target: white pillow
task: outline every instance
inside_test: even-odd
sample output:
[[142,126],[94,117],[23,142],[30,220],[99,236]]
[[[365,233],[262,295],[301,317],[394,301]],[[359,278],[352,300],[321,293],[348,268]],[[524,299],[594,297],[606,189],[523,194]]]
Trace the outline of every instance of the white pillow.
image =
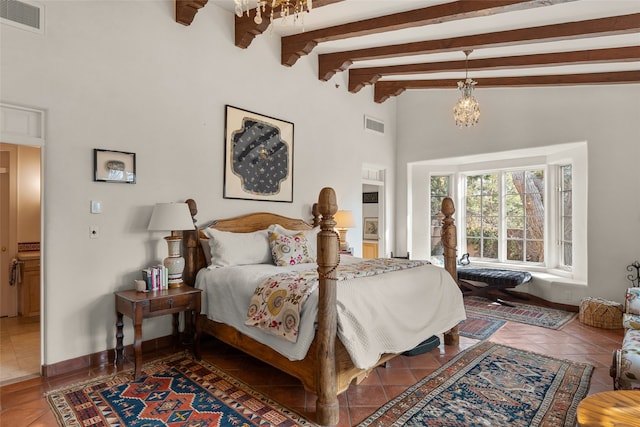
[[237,265],[258,264],[268,264],[272,263],[272,257],[269,243],[267,230],[261,230],[249,233],[240,233],[220,231],[212,228],[208,228],[203,231],[209,238],[209,244],[211,251],[211,263],[210,267],[220,267]]
[[316,260],[317,256],[317,236],[320,230],[319,226],[309,230],[289,230],[278,224],[272,224],[267,230],[271,232],[276,232],[280,234],[284,234],[290,236],[292,236],[299,233],[303,233],[307,241],[307,246],[309,250],[309,255]]

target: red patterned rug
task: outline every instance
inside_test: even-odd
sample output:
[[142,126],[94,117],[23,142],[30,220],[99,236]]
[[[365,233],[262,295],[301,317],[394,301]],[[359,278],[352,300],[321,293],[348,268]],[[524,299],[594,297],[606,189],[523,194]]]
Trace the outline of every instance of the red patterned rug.
[[481,342],[462,352],[449,362],[405,391],[401,395],[384,405],[361,423],[357,427],[426,426],[562,427],[575,425],[577,405],[587,394],[593,367],[590,365],[557,359],[485,341]]
[[143,365],[143,377],[134,382],[132,370],[104,377],[49,392],[46,397],[61,426],[90,426],[94,427],[109,426],[123,427],[128,426],[222,427],[267,426],[287,427],[316,425],[294,412],[279,405],[243,383],[204,361],[196,361],[187,355],[180,355]]
[[517,302],[509,301],[514,307],[502,305],[481,297],[473,296],[469,296],[464,298],[465,309],[468,316],[498,319],[517,322],[557,330],[575,318],[578,313],[561,310],[547,307],[537,306]]
[[459,334],[465,337],[482,340],[488,339],[490,336],[503,326],[507,322],[504,320],[485,318],[476,316],[472,316],[468,314],[467,319],[460,323],[459,328]]

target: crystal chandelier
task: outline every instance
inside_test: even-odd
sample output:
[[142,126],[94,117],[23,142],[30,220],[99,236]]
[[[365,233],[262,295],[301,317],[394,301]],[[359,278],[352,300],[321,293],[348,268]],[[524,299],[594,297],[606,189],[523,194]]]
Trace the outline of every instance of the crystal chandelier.
[[472,50],[466,50],[464,52],[466,56],[466,62],[465,66],[466,70],[465,77],[465,81],[459,81],[457,84],[462,96],[454,107],[453,109],[455,122],[458,127],[467,127],[475,125],[478,122],[480,114],[479,104],[472,94],[474,87],[477,83],[468,77],[468,57]]
[[294,26],[299,19],[303,23],[302,13],[311,11],[312,7],[312,0],[234,0],[235,4],[235,12],[238,17],[242,17],[245,12],[248,18],[251,10],[254,7],[249,4],[255,4],[255,13],[254,22],[259,25],[263,22],[263,13],[265,13],[267,3],[271,5],[270,16],[270,25],[273,21],[275,9],[280,8],[280,15],[283,19],[282,24],[286,24],[288,16],[292,16]]

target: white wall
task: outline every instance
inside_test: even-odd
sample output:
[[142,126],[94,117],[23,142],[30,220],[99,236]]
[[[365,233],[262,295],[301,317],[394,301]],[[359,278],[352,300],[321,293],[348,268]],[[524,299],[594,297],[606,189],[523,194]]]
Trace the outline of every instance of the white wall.
[[582,296],[594,296],[622,302],[624,291],[631,284],[626,278],[626,266],[640,258],[640,176],[638,166],[640,155],[640,85],[551,88],[485,89],[479,87],[474,93],[481,106],[481,121],[476,127],[460,129],[453,124],[452,107],[460,94],[454,90],[433,90],[428,92],[408,91],[399,96],[397,102],[398,130],[396,214],[397,221],[396,247],[400,253],[407,244],[407,234],[399,231],[407,227],[407,164],[412,162],[503,151],[573,142],[586,141],[588,148],[588,274],[586,287],[556,282],[537,281],[529,286],[530,291],[548,300],[578,305]]
[[[264,209],[293,217],[310,217],[310,207],[324,185],[336,188],[340,209],[352,209],[357,218],[361,215],[361,169],[363,163],[381,165],[394,175],[395,101],[375,105],[370,88],[354,96],[346,91],[345,75],[328,84],[317,80],[317,56],[303,58],[292,69],[280,66],[278,37],[259,36],[246,51],[233,46],[233,16],[212,3],[201,9],[189,28],[174,22],[174,1],[98,1],[46,1],[46,34],[42,35],[2,25],[1,82],[2,102],[47,110],[44,157],[43,297],[44,364],[50,364],[115,347],[114,291],[131,288],[141,269],[166,257],[167,249],[161,234],[145,231],[154,203],[194,198],[199,206],[201,222]],[[294,203],[255,202],[223,199],[224,108],[225,103],[295,123]],[[93,182],[93,147],[137,153],[137,183],[133,185]],[[170,317],[145,320],[143,340],[170,334]],[[364,114],[383,119],[389,132],[383,137],[362,131]],[[103,214],[89,214],[90,199],[103,201]],[[133,342],[130,320],[125,321],[125,345]],[[351,242],[355,248],[361,248],[361,229],[352,233]],[[99,226],[100,238],[89,240],[89,225]]]

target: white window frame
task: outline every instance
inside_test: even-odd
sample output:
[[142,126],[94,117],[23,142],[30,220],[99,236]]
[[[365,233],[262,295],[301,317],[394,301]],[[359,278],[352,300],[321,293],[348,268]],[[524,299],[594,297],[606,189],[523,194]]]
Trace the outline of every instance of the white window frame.
[[[534,272],[540,272],[586,282],[587,272],[587,146],[586,142],[580,142],[506,152],[412,163],[408,167],[409,181],[407,242],[413,258],[429,259],[431,239],[430,230],[426,223],[430,217],[430,176],[435,175],[451,175],[451,196],[456,206],[455,220],[458,227],[458,257],[466,252],[466,240],[464,222],[464,181],[459,176],[476,172],[545,167],[545,262],[539,265],[523,262],[519,264],[475,261],[478,266],[519,268]],[[557,220],[559,216],[557,205],[557,171],[561,165],[572,165],[573,186],[572,191],[573,208],[572,265],[569,269],[559,264],[559,247]]]
[[[491,169],[463,172],[456,175],[452,178],[458,182],[461,189],[458,203],[461,207],[460,209],[459,222],[460,226],[458,230],[459,240],[462,244],[461,248],[466,247],[465,243],[467,239],[465,226],[466,222],[466,178],[470,176],[486,175],[495,174],[499,175],[500,186],[499,193],[499,207],[498,211],[499,221],[498,248],[498,256],[496,260],[482,259],[475,258],[475,262],[497,264],[504,266],[526,266],[526,268],[535,267],[548,267],[547,258],[549,243],[556,241],[555,235],[558,231],[550,230],[549,224],[553,216],[549,214],[550,204],[555,202],[552,200],[549,204],[550,182],[549,176],[554,165],[547,165],[533,164],[531,165],[514,168]],[[505,189],[505,173],[512,171],[522,171],[543,170],[545,182],[544,197],[545,203],[544,207],[545,211],[544,218],[544,262],[533,262],[525,261],[507,260],[507,241],[505,207],[506,199],[504,191]]]

